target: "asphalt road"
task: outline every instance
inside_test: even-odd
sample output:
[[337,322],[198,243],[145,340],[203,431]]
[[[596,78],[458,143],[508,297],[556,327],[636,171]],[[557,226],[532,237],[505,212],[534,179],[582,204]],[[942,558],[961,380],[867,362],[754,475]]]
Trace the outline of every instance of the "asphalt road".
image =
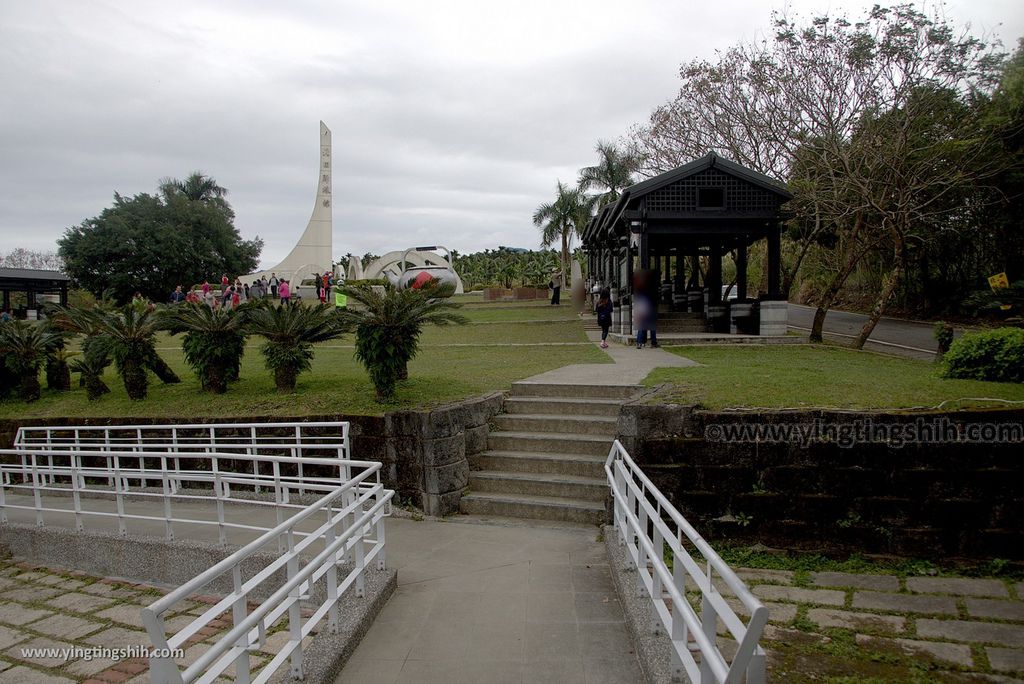
[[[933,360],[938,346],[933,335],[933,323],[919,322],[883,317],[878,322],[865,348],[892,354],[927,360]],[[850,343],[859,333],[868,316],[836,310],[830,310],[826,316],[823,333],[826,338],[841,342]],[[815,308],[789,303],[788,323],[791,330],[801,333],[809,333],[813,320]]]

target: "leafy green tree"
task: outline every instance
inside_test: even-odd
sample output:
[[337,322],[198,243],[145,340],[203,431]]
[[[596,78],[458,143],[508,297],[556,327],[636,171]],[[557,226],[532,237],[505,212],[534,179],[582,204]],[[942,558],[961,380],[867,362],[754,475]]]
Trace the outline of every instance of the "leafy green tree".
[[455,311],[460,307],[449,299],[453,291],[452,285],[429,284],[419,289],[410,288],[399,290],[387,285],[382,292],[365,285],[343,287],[342,291],[353,301],[361,305],[341,311],[341,318],[355,329],[356,341],[355,357],[365,366],[375,388],[377,401],[384,402],[393,399],[397,382],[408,377],[407,363],[419,352],[419,338],[424,325],[464,324],[467,320]]
[[130,198],[115,193],[113,206],[67,230],[58,243],[60,257],[64,260],[66,273],[85,289],[97,295],[109,289],[117,301],[125,304],[137,290],[154,301],[163,302],[178,284],[189,286],[221,273],[244,274],[255,269],[262,246],[261,239],[243,240],[234,225],[234,214],[224,197],[225,191],[211,179],[194,173],[187,181],[163,180],[160,195],[140,194]]
[[632,152],[624,150],[609,142],[599,141],[595,147],[600,159],[597,165],[581,168],[578,184],[580,190],[587,191],[597,187],[606,190],[598,197],[597,206],[616,202],[624,189],[634,183],[633,174],[639,169],[639,158]]
[[227,382],[239,379],[240,362],[244,354],[246,334],[243,325],[243,318],[238,309],[224,308],[212,308],[202,303],[187,303],[167,309],[162,313],[162,326],[173,334],[184,333],[182,348],[185,360],[195,372],[203,389],[216,394],[224,393],[227,389]]
[[565,285],[568,274],[570,245],[574,237],[581,234],[593,211],[594,200],[587,197],[583,191],[557,181],[556,192],[557,196],[554,201],[540,205],[533,214],[533,223],[542,230],[542,245],[547,246],[560,241],[560,257],[561,285]]
[[277,390],[282,393],[294,393],[298,374],[309,369],[314,355],[313,345],[340,337],[345,331],[343,323],[334,306],[329,304],[277,306],[265,300],[259,300],[244,307],[244,328],[246,332],[263,337],[267,340],[261,348],[267,369],[273,371]]
[[17,380],[20,398],[27,402],[38,400],[42,394],[39,379],[39,372],[46,358],[48,348],[52,342],[50,337],[41,325],[19,320],[0,323],[0,354],[6,367]]

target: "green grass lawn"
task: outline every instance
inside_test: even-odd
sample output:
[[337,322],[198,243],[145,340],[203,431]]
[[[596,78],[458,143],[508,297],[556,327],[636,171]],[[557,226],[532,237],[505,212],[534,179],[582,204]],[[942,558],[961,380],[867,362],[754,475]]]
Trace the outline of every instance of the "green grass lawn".
[[739,346],[674,346],[666,350],[701,363],[700,367],[655,369],[644,382],[649,385],[669,382],[674,400],[697,403],[711,409],[734,407],[794,408],[805,407],[864,408],[894,408],[933,407],[950,400],[944,408],[953,409],[963,406],[985,405],[986,402],[954,400],[980,398],[1024,401],[1024,385],[1019,384],[943,379],[938,376],[936,364],[822,345]]
[[[13,399],[0,403],[0,417],[236,417],[248,415],[379,414],[389,410],[430,405],[509,387],[511,382],[569,364],[611,362],[595,345],[579,344],[566,345],[546,343],[587,343],[580,321],[550,321],[530,324],[491,323],[426,328],[421,339],[421,351],[410,365],[410,380],[400,384],[395,404],[381,405],[374,402],[374,391],[362,366],[353,359],[353,340],[350,336],[318,346],[311,371],[300,374],[296,394],[281,395],[276,392],[270,372],[264,368],[260,338],[250,338],[242,364],[240,381],[231,385],[225,395],[202,393],[193,372],[184,364],[179,338],[161,335],[158,340],[159,353],[182,377],[180,385],[163,385],[152,375],[148,400],[130,402],[113,367],[106,369],[105,380],[112,392],[95,402],[89,402],[73,375],[74,390],[64,394],[44,389],[41,400],[28,404]],[[533,306],[501,307],[510,312],[510,320],[536,320]],[[462,312],[476,324],[493,314],[482,304],[464,307]],[[483,346],[505,343],[545,346]],[[449,344],[477,344],[481,346],[443,346]],[[569,308],[561,307],[565,319]]]

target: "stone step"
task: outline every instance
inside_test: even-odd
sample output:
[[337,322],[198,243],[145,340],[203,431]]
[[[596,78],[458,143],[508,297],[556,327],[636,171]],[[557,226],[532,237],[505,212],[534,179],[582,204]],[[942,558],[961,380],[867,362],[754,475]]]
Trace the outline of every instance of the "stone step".
[[521,414],[501,414],[492,418],[492,423],[500,430],[504,431],[523,432],[600,435],[613,438],[617,435],[617,417],[605,416],[566,416],[555,413],[547,413]]
[[598,398],[626,400],[643,390],[643,386],[635,385],[570,384],[557,384],[530,382],[523,381],[512,383],[511,397],[556,397],[577,399],[584,398],[591,399]]
[[609,451],[613,441],[612,437],[605,436],[571,433],[567,434],[502,431],[493,431],[488,436],[488,449],[503,451],[517,451],[579,454],[605,456]]
[[656,325],[656,329],[658,333],[701,333],[707,331],[707,325],[703,321],[699,322],[681,321],[663,321],[659,319]]
[[606,511],[603,503],[583,500],[520,494],[479,493],[472,492],[461,497],[460,508],[462,513],[474,515],[488,515],[588,523],[599,525],[606,521]]
[[555,413],[562,415],[618,416],[622,402],[620,399],[581,399],[554,397],[537,398],[533,397],[509,397],[504,404],[504,411],[508,414],[532,414]]
[[607,455],[599,456],[575,454],[491,450],[469,457],[470,466],[476,470],[527,473],[538,473],[595,478],[605,478],[604,466]]
[[604,502],[610,490],[605,479],[600,478],[553,474],[508,472],[496,471],[471,471],[469,478],[470,492],[483,493],[524,494],[538,496],[544,496]]

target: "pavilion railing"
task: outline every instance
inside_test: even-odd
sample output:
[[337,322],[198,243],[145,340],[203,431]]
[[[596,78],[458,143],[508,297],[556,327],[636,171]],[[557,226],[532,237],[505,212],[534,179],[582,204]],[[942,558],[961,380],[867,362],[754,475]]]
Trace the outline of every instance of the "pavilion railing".
[[[762,684],[766,679],[765,653],[759,643],[768,618],[768,610],[655,486],[616,439],[609,453],[605,468],[614,501],[614,521],[620,544],[624,544],[637,570],[638,592],[651,599],[654,611],[655,628],[666,633],[670,640],[676,676],[686,675],[697,684],[712,682]],[[751,616],[745,625],[715,586],[723,582],[735,595]],[[736,644],[736,651],[730,663],[725,657],[716,640],[720,621]],[[700,592],[700,615],[687,599],[687,592]],[[691,553],[691,547],[703,558],[703,568]],[[672,559],[671,569],[665,558],[669,552]]]

